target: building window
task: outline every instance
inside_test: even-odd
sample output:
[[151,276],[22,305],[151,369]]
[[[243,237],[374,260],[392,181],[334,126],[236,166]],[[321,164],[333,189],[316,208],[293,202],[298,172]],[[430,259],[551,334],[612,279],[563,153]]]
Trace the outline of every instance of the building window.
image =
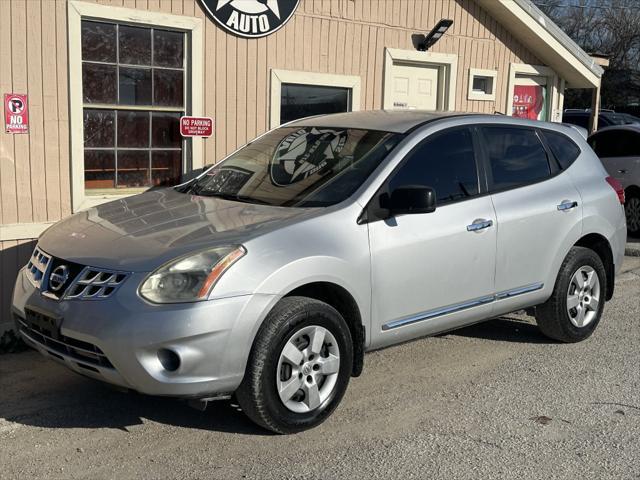
[[185,113],[185,33],[162,28],[134,26],[124,24],[83,20],[81,24],[83,125],[84,131],[84,184],[86,190],[138,188],[178,183],[183,167],[183,141],[179,131],[179,118]]
[[469,82],[468,99],[471,100],[495,101],[495,92],[497,71],[491,70],[472,69],[469,72]]
[[280,70],[273,69],[271,73],[271,101],[270,124],[272,128],[296,119],[314,115],[354,111],[360,110],[360,76],[354,76]]
[[283,83],[281,87],[281,97],[280,120],[281,124],[301,118],[314,115],[345,112],[351,111],[351,88],[333,87],[314,85],[304,85]]

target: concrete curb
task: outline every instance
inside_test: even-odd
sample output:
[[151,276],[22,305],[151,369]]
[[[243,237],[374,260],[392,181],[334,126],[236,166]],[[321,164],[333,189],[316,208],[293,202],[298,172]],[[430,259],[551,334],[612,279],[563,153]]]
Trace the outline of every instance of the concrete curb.
[[640,243],[631,243],[627,242],[625,250],[625,255],[627,256],[636,257],[640,257]]

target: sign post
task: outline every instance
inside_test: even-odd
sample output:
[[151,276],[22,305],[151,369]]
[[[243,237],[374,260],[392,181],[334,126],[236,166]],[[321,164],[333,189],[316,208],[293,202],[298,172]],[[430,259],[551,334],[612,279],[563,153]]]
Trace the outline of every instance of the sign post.
[[183,137],[210,137],[213,132],[213,120],[209,117],[204,117],[182,116],[180,119],[180,132]]
[[29,129],[28,110],[27,94],[18,94],[10,93],[4,95],[5,127],[5,132],[15,134],[27,134]]

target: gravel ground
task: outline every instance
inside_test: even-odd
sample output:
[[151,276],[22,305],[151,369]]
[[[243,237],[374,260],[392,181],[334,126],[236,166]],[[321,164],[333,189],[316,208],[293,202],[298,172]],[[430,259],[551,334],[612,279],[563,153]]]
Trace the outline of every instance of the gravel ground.
[[424,339],[368,354],[362,378],[353,379],[343,403],[332,417],[318,429],[293,436],[274,436],[253,426],[232,402],[217,402],[205,412],[194,411],[179,401],[121,393],[76,375],[33,352],[0,357],[0,478],[208,478],[217,479],[250,478],[423,478],[436,479],[493,478],[640,479],[640,258],[626,258],[625,272],[618,277],[616,295],[606,307],[604,320],[590,340],[573,346],[547,342],[527,316],[511,315],[446,335]]

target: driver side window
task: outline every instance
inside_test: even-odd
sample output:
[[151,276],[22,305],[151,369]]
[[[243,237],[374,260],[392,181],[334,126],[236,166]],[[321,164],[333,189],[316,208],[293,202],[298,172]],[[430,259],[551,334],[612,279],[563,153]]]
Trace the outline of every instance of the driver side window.
[[479,181],[474,152],[472,134],[469,128],[459,128],[436,134],[428,138],[409,153],[403,164],[392,176],[389,182],[389,192],[398,188],[414,185],[426,186],[435,189],[438,206],[476,196],[479,192]]

